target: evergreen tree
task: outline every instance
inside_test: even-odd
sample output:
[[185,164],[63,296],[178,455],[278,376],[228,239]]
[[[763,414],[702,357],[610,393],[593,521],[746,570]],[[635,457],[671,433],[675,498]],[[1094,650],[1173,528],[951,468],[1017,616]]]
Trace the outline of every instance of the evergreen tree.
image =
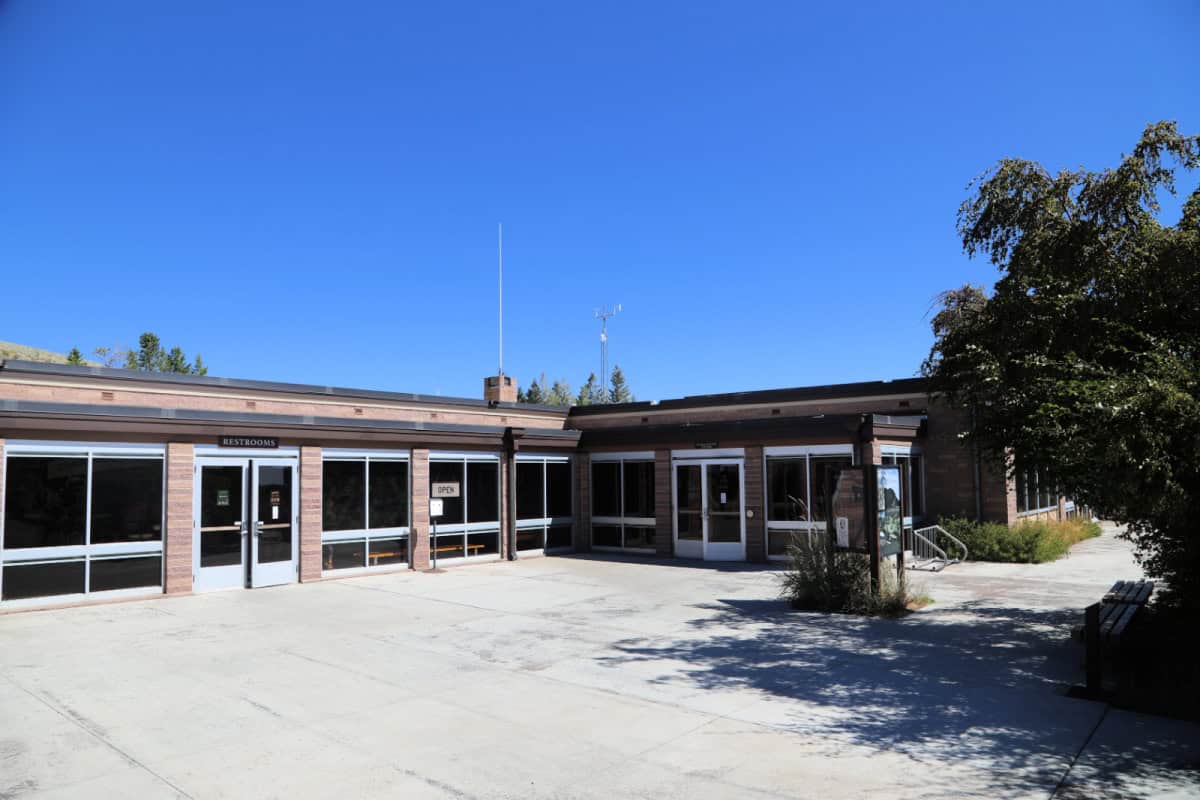
[[549,405],[568,407],[572,404],[573,398],[569,384],[563,379],[558,379],[552,385],[547,395],[546,402]]
[[[124,364],[127,369],[142,371],[200,375],[207,375],[207,368],[198,354],[194,363],[189,362],[183,350],[177,346],[168,351],[164,349],[158,336],[151,332],[145,332],[139,338],[139,346],[137,350],[124,351]],[[122,351],[118,348],[97,348],[95,353],[111,366],[120,358]]]
[[594,372],[590,373],[586,382],[581,388],[576,400],[577,405],[584,406],[602,402],[600,394],[601,390]]
[[190,370],[190,374],[203,376],[207,374],[207,366],[203,364],[201,356],[197,354],[196,358]]
[[611,403],[625,403],[632,402],[632,394],[619,365],[614,365],[611,377],[611,387],[607,401]]
[[542,387],[536,378],[531,383],[529,388],[525,394],[525,402],[532,404],[544,404],[546,401],[545,393]]
[[77,347],[73,347],[67,357],[67,364],[74,365],[84,365],[85,363],[81,353]]

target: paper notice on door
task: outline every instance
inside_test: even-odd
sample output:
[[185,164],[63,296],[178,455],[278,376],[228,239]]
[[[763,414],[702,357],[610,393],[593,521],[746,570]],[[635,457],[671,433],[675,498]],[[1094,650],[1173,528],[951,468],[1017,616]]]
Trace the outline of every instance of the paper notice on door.
[[727,503],[726,494],[726,492],[720,492],[720,498],[719,502],[723,505]]
[[837,517],[835,522],[836,532],[836,541],[839,548],[849,548],[849,521],[847,517]]
[[272,505],[272,520],[278,520],[279,516],[279,505]]

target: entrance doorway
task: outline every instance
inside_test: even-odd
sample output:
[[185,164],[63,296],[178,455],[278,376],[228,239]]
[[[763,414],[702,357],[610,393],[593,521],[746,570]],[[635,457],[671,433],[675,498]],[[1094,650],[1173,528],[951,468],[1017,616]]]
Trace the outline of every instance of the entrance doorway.
[[679,557],[712,560],[746,560],[744,511],[743,459],[707,459],[695,461],[676,462],[674,468],[675,526],[675,552]]
[[296,459],[280,458],[197,458],[194,510],[194,591],[279,585],[297,580],[298,483]]

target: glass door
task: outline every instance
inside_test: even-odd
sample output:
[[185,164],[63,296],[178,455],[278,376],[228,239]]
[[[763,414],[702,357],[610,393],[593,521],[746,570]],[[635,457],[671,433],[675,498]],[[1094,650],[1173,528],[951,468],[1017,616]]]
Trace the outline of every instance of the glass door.
[[674,476],[675,519],[675,552],[678,557],[712,560],[745,560],[745,523],[743,509],[743,463],[741,459],[714,460],[675,463]]
[[260,460],[253,463],[251,554],[251,586],[256,588],[293,582],[297,575],[295,558],[296,542],[295,463],[270,460]]
[[293,582],[297,579],[298,484],[296,459],[206,458],[197,460],[194,506],[195,533],[193,547],[194,591],[267,586]]
[[245,551],[249,525],[246,509],[246,483],[247,463],[243,460],[207,459],[198,463],[194,520],[197,521],[193,547],[194,555],[194,591],[245,587]]

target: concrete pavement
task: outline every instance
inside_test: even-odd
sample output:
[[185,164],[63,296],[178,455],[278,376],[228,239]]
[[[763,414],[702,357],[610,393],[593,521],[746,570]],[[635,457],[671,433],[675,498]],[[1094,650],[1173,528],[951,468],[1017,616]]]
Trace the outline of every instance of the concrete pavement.
[[453,568],[437,575],[402,573],[294,586],[0,616],[0,797],[266,797],[549,798],[1125,797],[1200,796],[1200,726],[1121,712],[1063,695],[1067,685],[1080,680],[1079,651],[1068,641],[1069,624],[1115,579],[1137,575],[1126,545],[1109,536],[1077,546],[1068,559],[1041,566],[967,564],[922,578],[935,605],[899,621],[793,613],[776,600],[776,572],[757,568],[568,557]]

